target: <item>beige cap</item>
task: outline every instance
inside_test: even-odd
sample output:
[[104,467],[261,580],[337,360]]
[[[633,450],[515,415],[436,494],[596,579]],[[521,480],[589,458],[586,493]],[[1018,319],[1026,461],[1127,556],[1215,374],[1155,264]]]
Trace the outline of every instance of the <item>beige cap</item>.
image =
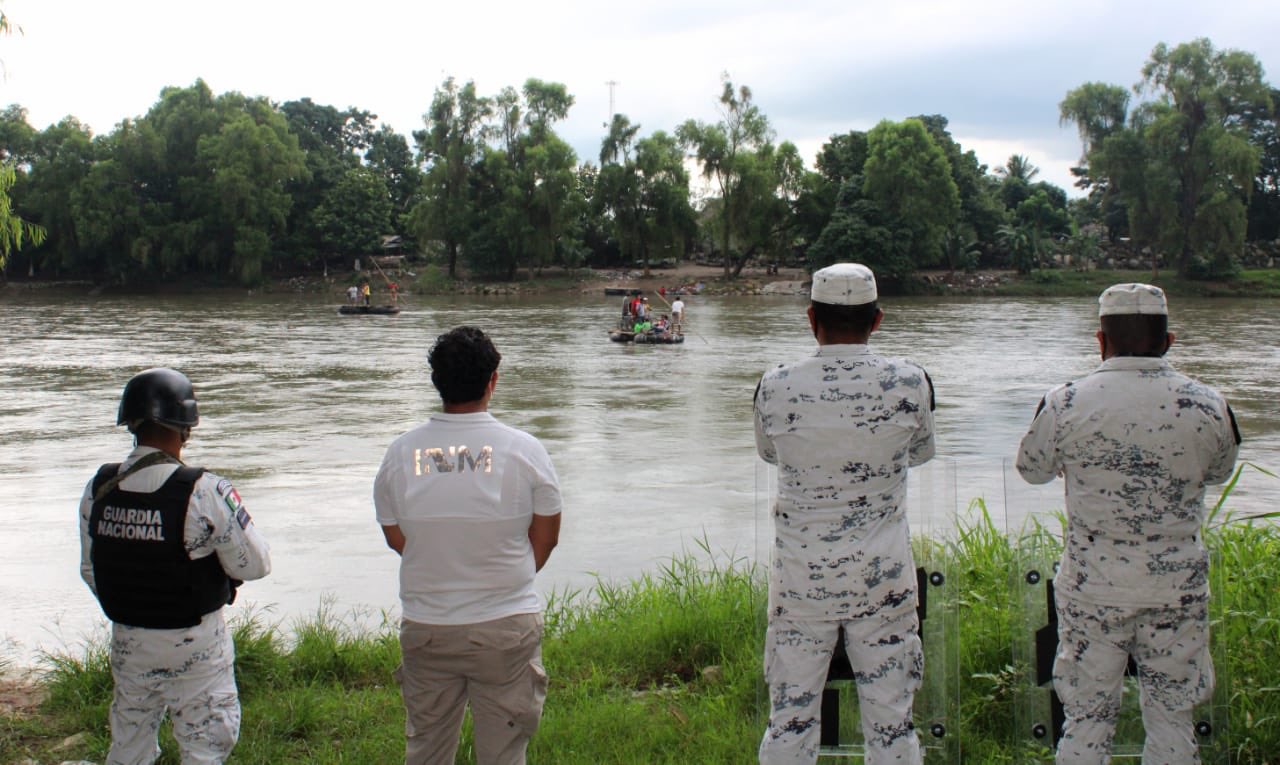
[[862,305],[876,301],[878,296],[874,274],[867,266],[854,263],[838,263],[819,270],[813,274],[811,293],[811,301],[836,305]]
[[1099,297],[1099,316],[1118,315],[1168,315],[1166,299],[1164,293],[1159,287],[1141,283],[1125,283],[1110,286]]

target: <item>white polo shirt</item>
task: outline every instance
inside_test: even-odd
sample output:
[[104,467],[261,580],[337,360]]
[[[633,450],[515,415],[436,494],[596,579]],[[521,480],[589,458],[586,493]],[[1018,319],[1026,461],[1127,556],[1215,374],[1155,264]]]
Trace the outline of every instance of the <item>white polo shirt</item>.
[[544,446],[529,433],[502,424],[486,412],[462,414],[435,413],[428,422],[395,439],[386,452],[373,486],[376,517],[380,525],[398,525],[406,538],[400,569],[400,590],[403,616],[410,621],[440,625],[480,623],[516,614],[540,612],[541,604],[534,588],[535,562],[528,532],[533,515],[557,515],[563,507],[556,473]]

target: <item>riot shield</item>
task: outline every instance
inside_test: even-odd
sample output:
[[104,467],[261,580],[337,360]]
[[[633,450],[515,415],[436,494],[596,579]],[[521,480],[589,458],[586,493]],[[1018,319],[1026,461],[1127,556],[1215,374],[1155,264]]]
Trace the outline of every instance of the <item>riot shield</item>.
[[[961,735],[954,722],[959,692],[957,623],[958,613],[947,543],[955,531],[956,491],[956,462],[937,459],[908,473],[907,510],[917,568],[917,607],[924,658],[924,670],[921,686],[914,699],[914,723],[924,751],[926,763],[959,763]],[[833,653],[821,705],[821,758],[859,760],[864,756],[856,686],[841,636]],[[757,473],[757,563],[766,571],[772,551],[772,530],[771,506],[776,475],[767,467]],[[762,715],[768,715],[768,690],[762,687],[760,694]],[[767,721],[761,719],[761,731]]]
[[[1058,620],[1053,579],[1061,556],[1065,519],[1061,482],[1033,487],[1022,481],[1012,463],[1006,463],[1005,501],[1010,525],[1008,532],[1015,549],[1016,566],[1010,578],[1011,608],[1020,626],[1013,638],[1013,667],[1019,678],[1014,708],[1014,753],[1018,762],[1052,763],[1065,715],[1053,686],[1053,666],[1058,648]],[[1211,646],[1218,677],[1213,698],[1197,707],[1193,717],[1203,763],[1227,762],[1225,736],[1227,686],[1225,653],[1216,641]],[[1121,707],[1112,746],[1113,762],[1141,762],[1145,736],[1142,721],[1137,667],[1131,657],[1125,670]],[[1211,599],[1210,624],[1221,620],[1221,609]],[[1214,576],[1220,576],[1217,565],[1213,567]]]

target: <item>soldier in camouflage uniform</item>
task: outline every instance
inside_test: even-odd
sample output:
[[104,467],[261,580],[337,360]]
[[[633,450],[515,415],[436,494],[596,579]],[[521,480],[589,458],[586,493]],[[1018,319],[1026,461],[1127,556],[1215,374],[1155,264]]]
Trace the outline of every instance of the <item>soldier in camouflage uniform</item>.
[[234,673],[234,644],[221,610],[244,581],[262,578],[270,572],[269,550],[229,479],[183,464],[180,454],[199,418],[193,386],[186,376],[173,369],[155,368],[140,373],[127,382],[117,418],[134,436],[136,445],[123,462],[104,465],[86,487],[80,503],[81,574],[111,621],[110,661],[114,686],[110,715],[111,743],[105,765],[150,765],[161,754],[156,737],[167,710],[184,765],[216,765],[225,761],[238,740],[241,713]]
[[770,691],[770,718],[759,752],[760,763],[816,762],[819,743],[820,702],[827,671],[841,626],[856,679],[867,763],[921,763],[920,745],[912,724],[912,701],[922,679],[923,663],[916,610],[916,577],[905,510],[907,468],[928,461],[934,454],[932,384],[924,370],[910,361],[879,356],[865,343],[882,319],[873,272],[858,264],[838,264],[815,272],[808,317],[819,347],[813,356],[765,373],[756,392],[754,417],[757,448],[762,459],[778,466],[778,493],[774,507],[776,539],[770,580],[768,625],[765,647],[765,673]]
[[1027,482],[1044,484],[1059,475],[1064,479],[1068,522],[1063,558],[1055,582],[1060,644],[1054,667],[1054,685],[1067,717],[1057,753],[1057,764],[1109,763],[1126,662],[1131,655],[1137,665],[1146,738],[1143,763],[1199,763],[1192,722],[1192,706],[1209,698],[1215,681],[1208,646],[1208,556],[1201,537],[1206,484],[1221,483],[1231,475],[1240,438],[1230,408],[1215,390],[1174,370],[1163,358],[1175,336],[1167,331],[1167,303],[1160,288],[1142,284],[1121,284],[1108,288],[1099,298],[1101,366],[1090,375],[1055,388],[1045,396],[1020,447],[1016,465]]

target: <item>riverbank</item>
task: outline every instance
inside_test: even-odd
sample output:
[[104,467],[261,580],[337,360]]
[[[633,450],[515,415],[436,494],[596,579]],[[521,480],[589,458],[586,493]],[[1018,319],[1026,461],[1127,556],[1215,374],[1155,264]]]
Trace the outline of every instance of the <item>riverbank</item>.
[[[738,560],[715,560],[706,543],[698,553],[679,556],[629,584],[553,598],[547,606],[544,660],[552,681],[543,720],[529,752],[533,763],[634,765],[752,762],[768,705],[760,669],[765,603],[762,572]],[[1029,717],[1047,709],[1048,692],[1035,686],[1031,631],[1044,623],[1043,595],[1024,592],[1028,562],[1051,560],[1061,552],[1056,535],[1038,526],[1013,540],[996,528],[980,502],[975,502],[954,539],[916,541],[917,561],[945,574],[930,590],[925,625],[926,685],[917,698],[947,730],[941,738],[924,731],[929,763],[1047,762],[1045,742],[1027,735]],[[259,616],[236,621],[237,671],[244,710],[241,740],[231,761],[266,765],[394,762],[403,755],[403,710],[391,673],[399,661],[396,632],[385,614],[371,627],[359,627],[322,608],[314,619],[287,631]],[[1224,524],[1215,516],[1206,535],[1213,557],[1214,652],[1219,680],[1213,716],[1214,737],[1205,743],[1205,763],[1271,764],[1280,746],[1280,670],[1272,658],[1280,637],[1280,621],[1274,613],[1280,570],[1280,529],[1272,525]],[[0,765],[102,760],[108,745],[107,717],[112,683],[103,645],[94,645],[79,655],[49,657],[37,682],[23,687],[29,703],[0,705]],[[1118,746],[1134,740],[1133,694],[1128,693]],[[470,724],[464,728],[460,762],[474,762]],[[175,743],[165,727],[162,762],[177,762]]]
[[[745,268],[738,278],[724,279],[723,268],[686,262],[669,269],[572,269],[548,268],[539,273],[523,271],[512,281],[490,281],[466,276],[453,280],[436,266],[411,266],[387,276],[396,281],[402,295],[460,294],[501,296],[551,294],[602,295],[606,288],[636,289],[648,294],[684,290],[703,295],[734,296],[757,295],[807,295],[810,273],[803,268]],[[1172,297],[1211,297],[1280,298],[1280,269],[1251,269],[1230,281],[1204,281],[1179,278],[1173,271],[1129,270],[1090,270],[1050,269],[1024,274],[1002,270],[967,272],[923,271],[901,285],[882,284],[883,295],[1003,297],[1094,297],[1109,285],[1125,282],[1145,282],[1159,285]],[[337,302],[345,302],[347,287],[369,278],[376,303],[389,302],[386,279],[376,272],[331,272],[327,274],[279,276],[251,289],[220,282],[190,282],[179,285],[122,288],[75,281],[10,280],[0,286],[0,295],[35,290],[80,295],[159,293],[180,294],[214,291],[261,293],[307,293],[332,295]]]
[[[635,270],[547,269],[540,274],[522,273],[511,282],[491,282],[468,279],[451,280],[435,267],[402,275],[401,289],[420,294],[514,295],[560,293],[600,295],[608,288],[642,291],[647,294],[680,290],[706,296],[807,295],[811,274],[804,268],[747,268],[736,278],[724,279],[723,268],[686,263],[670,269]],[[1055,270],[1019,274],[1013,271],[990,271],[964,272],[924,271],[902,284],[883,283],[881,293],[890,297],[898,295],[1000,297],[1095,297],[1109,285],[1126,282],[1147,282],[1163,287],[1171,297],[1231,297],[1280,298],[1280,269],[1246,270],[1230,282],[1186,280],[1169,271],[1154,274],[1148,270]],[[342,296],[354,274],[321,282],[299,278],[271,286],[270,290],[329,291]],[[375,277],[372,285],[378,290],[381,280]]]

